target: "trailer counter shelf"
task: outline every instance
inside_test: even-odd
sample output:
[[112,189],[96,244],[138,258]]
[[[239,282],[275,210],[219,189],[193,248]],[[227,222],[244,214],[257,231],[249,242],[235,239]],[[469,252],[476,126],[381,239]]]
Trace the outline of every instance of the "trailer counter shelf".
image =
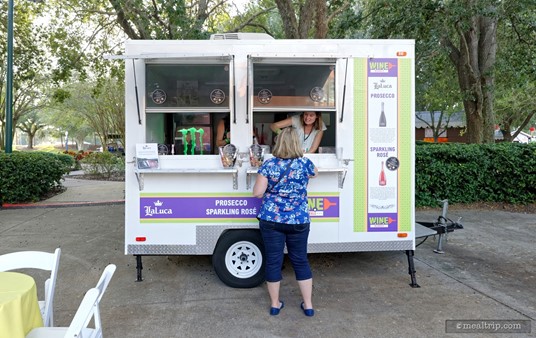
[[[141,169],[135,168],[134,172],[135,172],[138,182],[140,191],[144,190],[144,178],[146,174],[152,174],[156,175],[161,174],[191,174],[195,175],[214,174],[232,174],[233,189],[238,190],[238,175],[239,169],[235,167],[236,168],[173,168],[151,169]],[[344,184],[345,176],[346,178],[347,169],[343,167],[317,167],[319,174],[328,173],[338,173],[338,187],[342,189]],[[246,189],[251,190],[251,181],[252,175],[257,175],[258,168],[254,167],[250,167],[246,169]],[[236,167],[241,167],[243,164],[241,159]],[[349,162],[346,159],[346,164]]]
[[[338,187],[342,189],[344,185],[344,180],[347,172],[347,168],[327,168],[317,167],[319,175],[323,173],[337,173],[338,175]],[[251,181],[252,175],[256,175],[258,170],[258,168],[249,168],[251,169],[247,169],[246,174],[247,172],[246,189],[250,190],[252,186]]]
[[232,174],[232,185],[234,190],[238,190],[238,186],[237,177],[238,169],[234,168],[216,169],[187,168],[176,168],[174,169],[135,169],[135,173],[138,181],[140,191],[144,190],[144,176],[147,174],[191,174],[195,175],[212,174]]
[[[141,256],[146,255],[212,255],[213,266],[219,278],[231,287],[252,287],[264,282],[263,246],[256,217],[261,200],[251,196],[257,170],[249,165],[248,150],[256,135],[268,154],[275,141],[269,124],[306,111],[319,111],[326,127],[318,153],[307,155],[319,169],[318,177],[310,181],[308,191],[311,225],[308,252],[406,251],[414,287],[413,251],[415,247],[414,158],[414,40],[289,40],[257,39],[252,40],[227,40],[125,41],[125,55],[116,57],[125,59],[126,158],[136,158],[136,145],[161,144],[168,150],[157,158],[161,169],[127,167],[125,175],[125,254],[137,256],[138,277],[141,281]],[[223,168],[216,147],[217,123],[228,116],[231,142],[237,147],[239,154],[233,169]]]

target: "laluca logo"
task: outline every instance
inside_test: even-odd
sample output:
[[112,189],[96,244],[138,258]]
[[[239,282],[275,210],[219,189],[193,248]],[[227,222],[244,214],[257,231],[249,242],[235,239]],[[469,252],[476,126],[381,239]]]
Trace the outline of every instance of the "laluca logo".
[[162,207],[164,203],[162,201],[158,200],[154,202],[153,201],[154,207],[149,206],[145,206],[144,208],[145,212],[145,216],[150,216],[164,214],[173,214],[172,209],[170,209],[160,208]]

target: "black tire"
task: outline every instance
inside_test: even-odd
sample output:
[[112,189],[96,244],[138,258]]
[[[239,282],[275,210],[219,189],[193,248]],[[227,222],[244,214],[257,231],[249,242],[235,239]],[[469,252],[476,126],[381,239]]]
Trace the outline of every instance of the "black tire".
[[213,267],[217,275],[223,283],[231,287],[238,288],[252,288],[261,284],[265,279],[265,271],[264,246],[259,230],[231,230],[224,233],[219,239],[213,254],[212,259]]

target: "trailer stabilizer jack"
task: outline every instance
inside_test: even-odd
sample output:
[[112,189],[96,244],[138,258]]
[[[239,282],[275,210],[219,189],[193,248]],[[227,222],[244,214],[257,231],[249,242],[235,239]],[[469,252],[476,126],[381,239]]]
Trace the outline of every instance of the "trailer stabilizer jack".
[[140,255],[135,255],[136,259],[137,278],[136,282],[140,282],[143,281],[142,274],[143,267],[142,264],[142,256]]
[[406,253],[408,261],[408,274],[409,272],[411,278],[411,282],[409,285],[413,288],[420,288],[420,285],[417,284],[415,272],[414,261],[413,256],[414,258],[414,250],[406,250]]

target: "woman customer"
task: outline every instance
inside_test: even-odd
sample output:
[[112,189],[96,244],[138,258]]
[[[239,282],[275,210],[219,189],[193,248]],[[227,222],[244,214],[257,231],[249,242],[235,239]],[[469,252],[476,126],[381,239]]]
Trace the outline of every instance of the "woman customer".
[[270,315],[278,315],[285,303],[279,299],[280,282],[282,278],[281,272],[284,255],[284,248],[286,243],[288,255],[294,269],[303,300],[301,308],[306,316],[314,316],[312,301],[312,275],[307,256],[307,244],[310,227],[310,222],[307,195],[307,186],[310,178],[316,176],[317,170],[311,160],[303,156],[302,142],[299,137],[297,130],[293,128],[285,128],[280,133],[272,152],[273,157],[265,161],[259,169],[253,192],[254,197],[263,197],[258,217],[259,225],[265,248],[267,286],[271,303]]
[[320,112],[306,111],[299,115],[292,116],[280,121],[271,124],[271,128],[274,133],[278,134],[281,130],[283,128],[291,126],[297,129],[301,145],[305,153],[315,153],[319,146],[323,136],[323,132],[327,129],[322,120]]

